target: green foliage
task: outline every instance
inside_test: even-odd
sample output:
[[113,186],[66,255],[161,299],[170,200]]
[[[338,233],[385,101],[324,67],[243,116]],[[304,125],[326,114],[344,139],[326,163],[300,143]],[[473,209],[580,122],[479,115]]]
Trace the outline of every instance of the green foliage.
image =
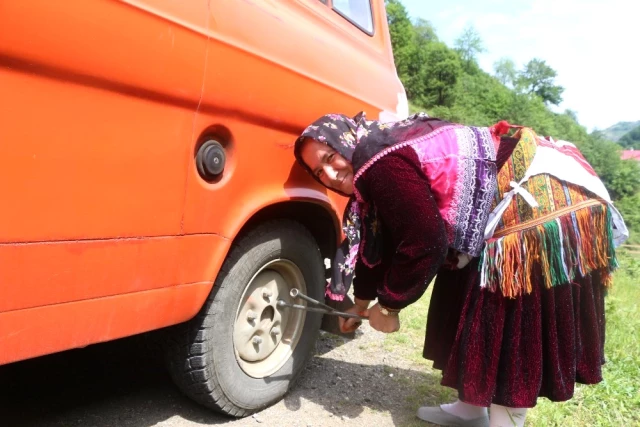
[[622,136],[618,142],[621,146],[625,148],[640,149],[640,126],[638,126],[633,129]]
[[600,134],[593,134],[577,145],[585,157],[593,167],[603,181],[613,199],[616,200],[635,195],[640,189],[640,164],[634,160],[621,160],[621,149],[619,145],[613,142],[603,139]]
[[467,25],[459,38],[455,40],[455,46],[467,68],[477,60],[477,55],[485,51],[485,49],[482,40],[477,31],[472,25]]
[[562,139],[567,141],[576,142],[585,141],[588,137],[587,129],[578,124],[575,113],[571,110],[567,110],[562,114],[556,114],[554,119],[555,129],[555,135],[558,139]]
[[458,56],[447,47],[444,43],[438,42],[427,43],[423,51],[425,54],[421,75],[424,75],[424,88],[419,98],[422,103],[427,105],[446,106],[452,105],[454,98],[455,86],[459,78],[462,74],[462,68]]
[[535,58],[528,62],[518,78],[517,84],[530,94],[537,94],[542,100],[551,104],[557,105],[562,102],[562,95],[564,88],[555,85],[554,80],[557,75],[556,71],[546,64],[544,60]]
[[513,92],[511,106],[507,116],[508,120],[516,124],[532,127],[539,134],[561,138],[555,131],[555,115],[548,110],[541,98],[534,94]]
[[502,58],[495,63],[494,64],[494,73],[496,77],[503,85],[508,86],[506,85],[513,86],[516,80],[517,74],[516,66],[512,59],[508,58]]
[[438,105],[429,109],[431,114],[451,121],[470,125],[485,126],[492,125],[506,116],[511,105],[512,93],[494,78],[485,73],[471,74],[463,73],[460,77],[453,91],[453,97],[456,101],[452,104]]
[[640,192],[629,196],[621,198],[616,204],[616,206],[622,215],[630,232],[630,237],[626,243],[633,245],[640,245]]
[[614,285],[605,300],[606,318],[606,337],[605,350],[606,362],[603,368],[603,382],[596,385],[577,385],[573,399],[560,403],[554,403],[541,398],[536,407],[527,413],[527,424],[533,426],[636,426],[640,424],[640,384],[637,379],[640,374],[640,306],[640,288],[637,283],[640,276],[640,259],[624,255],[621,251],[620,256],[621,268],[614,274]]
[[413,25],[405,8],[399,0],[386,0],[386,9],[389,28],[396,69],[399,77],[406,89],[409,99],[413,98],[416,95],[410,80],[411,75],[410,72],[411,63],[414,57],[417,46],[415,42],[415,33]]
[[437,42],[438,38],[436,34],[435,29],[432,24],[428,21],[422,18],[418,18],[414,23],[414,27],[416,38],[417,43],[421,46],[425,46],[428,42]]

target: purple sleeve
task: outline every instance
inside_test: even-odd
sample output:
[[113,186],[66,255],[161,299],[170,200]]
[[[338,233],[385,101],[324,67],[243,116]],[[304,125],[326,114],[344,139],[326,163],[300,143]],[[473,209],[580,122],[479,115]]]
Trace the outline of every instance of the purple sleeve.
[[[359,285],[354,284],[354,292],[359,298],[370,299],[364,296],[373,296],[374,283],[378,300],[381,304],[390,308],[401,309],[418,300],[424,293],[445,259],[448,245],[444,223],[430,189],[427,179],[411,159],[397,153],[388,155],[376,162],[366,173],[366,186],[369,197],[376,207],[385,231],[384,241],[390,259],[377,268],[361,273],[367,267],[362,265],[356,275],[363,274],[358,281]],[[367,277],[371,278],[371,283],[364,283]]]
[[356,262],[355,270],[354,287],[354,297],[365,300],[375,300],[378,295],[378,288],[382,287],[384,281],[384,277],[389,265],[384,258],[380,264],[372,268],[367,267],[364,263],[360,261]]

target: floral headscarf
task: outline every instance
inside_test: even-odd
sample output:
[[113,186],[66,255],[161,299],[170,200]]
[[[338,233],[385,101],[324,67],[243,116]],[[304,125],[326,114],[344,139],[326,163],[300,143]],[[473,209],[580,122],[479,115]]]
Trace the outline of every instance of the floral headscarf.
[[[322,184],[320,180],[304,162],[300,153],[304,141],[308,138],[324,143],[332,148],[353,165],[355,175],[360,167],[379,152],[390,146],[424,134],[449,123],[437,119],[429,118],[425,113],[418,113],[402,121],[387,123],[366,120],[365,113],[361,112],[353,118],[340,114],[329,114],[320,118],[307,127],[295,143],[294,153],[298,163]],[[355,196],[344,195],[349,198],[343,217],[342,225],[346,238],[337,250],[333,263],[332,276],[325,294],[335,300],[343,300],[354,280],[355,266],[358,254],[370,267],[380,262],[382,250],[382,235],[379,227],[374,226],[377,218],[375,206],[356,200]]]
[[300,151],[303,145],[303,141],[308,138],[324,143],[332,148],[348,161],[351,164],[357,141],[356,136],[357,125],[355,120],[344,115],[336,114],[329,114],[322,117],[307,127],[297,140],[294,147],[294,154],[298,162],[307,172],[313,176],[315,180],[322,184],[320,180],[302,159]]

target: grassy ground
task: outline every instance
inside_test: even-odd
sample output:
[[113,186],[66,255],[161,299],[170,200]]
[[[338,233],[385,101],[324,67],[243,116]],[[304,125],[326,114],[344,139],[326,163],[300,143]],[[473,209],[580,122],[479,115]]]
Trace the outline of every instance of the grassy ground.
[[[573,400],[562,403],[553,403],[545,399],[540,399],[536,408],[528,411],[526,426],[640,426],[640,256],[634,257],[620,253],[621,266],[615,277],[615,283],[606,300],[607,319],[606,352],[607,363],[604,367],[604,381],[594,386],[577,385]],[[400,332],[388,335],[385,341],[385,347],[390,351],[401,352],[427,372],[432,372],[431,363],[421,358],[425,324],[430,295],[429,291],[421,300],[401,313],[402,328]],[[439,386],[439,375],[429,376],[425,375],[425,383],[419,386],[408,405],[414,407],[422,404],[455,400],[455,391]],[[418,420],[409,425],[421,426]]]

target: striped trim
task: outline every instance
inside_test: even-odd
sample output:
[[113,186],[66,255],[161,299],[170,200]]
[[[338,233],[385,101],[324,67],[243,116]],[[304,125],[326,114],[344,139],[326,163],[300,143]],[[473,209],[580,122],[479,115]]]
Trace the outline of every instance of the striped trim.
[[576,204],[559,209],[541,217],[528,221],[524,223],[503,229],[495,232],[493,236],[496,239],[512,233],[522,231],[536,227],[539,225],[569,213],[593,206],[606,203],[596,199],[590,199]]

